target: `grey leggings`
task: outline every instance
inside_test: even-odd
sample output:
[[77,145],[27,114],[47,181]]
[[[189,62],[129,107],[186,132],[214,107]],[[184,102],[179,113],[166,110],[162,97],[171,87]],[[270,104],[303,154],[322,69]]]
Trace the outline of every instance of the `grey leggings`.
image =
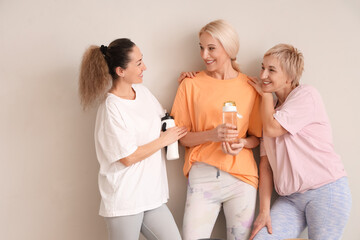
[[280,196],[275,202],[271,208],[271,220],[273,233],[269,234],[266,228],[261,229],[254,239],[257,240],[275,240],[289,238],[295,238],[308,226],[309,239],[316,240],[338,240],[340,239],[350,214],[352,202],[352,200],[347,177],[343,177],[334,182],[325,185],[316,189],[310,190],[303,193],[295,193],[288,196]]
[[164,204],[158,208],[147,211],[134,215],[115,217],[105,217],[106,224],[107,224],[109,240],[138,240],[139,238],[140,232],[145,236],[147,240],[181,240],[181,236],[171,213],[166,204]]

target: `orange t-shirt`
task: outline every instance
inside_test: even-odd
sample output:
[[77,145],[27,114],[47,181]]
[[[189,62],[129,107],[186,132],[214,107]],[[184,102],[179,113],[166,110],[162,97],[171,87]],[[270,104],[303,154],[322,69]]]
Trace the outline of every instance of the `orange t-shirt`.
[[[239,132],[239,137],[243,138],[250,134],[261,138],[262,126],[259,109],[260,107],[260,100],[259,96],[252,86],[247,83],[248,78],[245,74],[239,73],[238,77],[233,79],[223,80],[216,79],[209,76],[204,72],[200,72],[192,79],[188,78],[183,80],[179,87],[176,95],[171,113],[175,120],[177,126],[186,126],[190,132],[198,132],[210,130],[222,123],[222,107],[224,102],[229,101],[235,101],[238,113],[242,115],[241,119],[238,118],[237,125]],[[221,142],[207,142],[194,147],[186,148],[184,170],[184,175],[187,177],[191,167],[194,162],[203,162],[216,167],[221,170],[225,171],[245,182],[257,188],[258,184],[258,174],[257,165],[253,156],[252,150],[245,148],[236,156],[229,155],[222,152],[221,146]]]

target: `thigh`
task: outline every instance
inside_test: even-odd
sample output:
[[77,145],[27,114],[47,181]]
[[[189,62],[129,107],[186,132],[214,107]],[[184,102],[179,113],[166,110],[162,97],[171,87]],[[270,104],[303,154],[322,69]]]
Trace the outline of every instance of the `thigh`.
[[305,215],[304,211],[299,210],[294,202],[289,200],[287,197],[282,197],[280,196],[275,202],[271,208],[271,214],[272,234],[269,234],[266,227],[262,228],[259,232],[254,239],[257,240],[264,240],[262,239],[270,240],[274,240],[290,238],[295,238],[299,236],[301,232],[305,229],[306,225]]
[[256,201],[256,195],[257,191],[254,187],[240,180],[236,179],[236,181],[229,189],[232,194],[229,196],[228,200],[224,201],[223,205],[224,213],[226,218],[227,234],[227,239],[230,240],[236,239],[239,240],[245,240],[249,238],[254,217]]
[[143,223],[141,229],[142,234],[146,237],[147,240],[166,240],[170,239],[175,240],[181,240],[181,237],[179,231],[172,215],[166,204],[164,204],[158,208],[144,212],[144,218]]
[[306,217],[308,225],[309,238],[315,240],[336,240],[340,239],[350,214],[351,206],[352,202],[350,190],[348,185],[347,178],[342,178],[334,182],[315,190],[317,194],[313,194],[313,200],[308,203],[306,210]]
[[183,236],[184,240],[191,240],[205,238],[209,238],[212,231],[221,207],[221,203],[217,196],[221,191],[218,187],[218,182],[216,178],[217,171],[207,167],[201,168],[197,167],[190,169],[189,182],[187,190],[187,197],[185,206],[185,210],[183,222]]
[[108,239],[111,240],[120,240],[124,239],[131,240],[137,240],[139,239],[140,231],[143,219],[143,213],[138,213],[140,214],[126,216],[112,217],[105,217],[106,225],[107,223],[108,233]]

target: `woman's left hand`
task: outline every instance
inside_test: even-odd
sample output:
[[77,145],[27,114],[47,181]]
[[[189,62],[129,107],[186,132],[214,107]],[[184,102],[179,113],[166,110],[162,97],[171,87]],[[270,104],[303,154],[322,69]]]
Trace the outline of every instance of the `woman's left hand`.
[[262,85],[261,87],[262,83],[261,80],[257,79],[259,78],[253,77],[248,77],[249,81],[248,79],[248,83],[259,93],[259,95],[263,96]]
[[235,142],[231,143],[227,142],[222,142],[221,147],[222,145],[222,151],[226,154],[232,155],[235,156],[240,153],[243,148],[244,148],[246,139],[242,138],[240,138]]

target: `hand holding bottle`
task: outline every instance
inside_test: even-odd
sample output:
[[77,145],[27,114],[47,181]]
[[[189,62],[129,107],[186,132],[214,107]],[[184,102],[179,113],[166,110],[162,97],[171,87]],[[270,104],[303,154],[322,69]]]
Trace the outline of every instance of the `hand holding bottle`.
[[235,142],[231,143],[227,142],[222,142],[221,147],[222,147],[222,151],[226,154],[232,155],[234,156],[240,153],[243,148],[244,148],[246,143],[246,139],[244,138],[239,138],[241,139],[237,139]]
[[228,123],[224,123],[217,126],[217,127],[213,129],[212,140],[214,142],[235,141],[237,138],[239,133],[237,130],[235,125]]
[[165,141],[165,146],[167,146],[166,151],[166,158],[169,160],[174,160],[179,158],[178,144],[178,140],[184,136],[185,136],[187,132],[187,128],[185,127],[176,127],[175,124],[173,117],[168,114],[170,113],[165,112],[165,116],[161,118],[162,124],[162,132],[160,137],[162,137],[166,140],[169,140],[170,142]]

